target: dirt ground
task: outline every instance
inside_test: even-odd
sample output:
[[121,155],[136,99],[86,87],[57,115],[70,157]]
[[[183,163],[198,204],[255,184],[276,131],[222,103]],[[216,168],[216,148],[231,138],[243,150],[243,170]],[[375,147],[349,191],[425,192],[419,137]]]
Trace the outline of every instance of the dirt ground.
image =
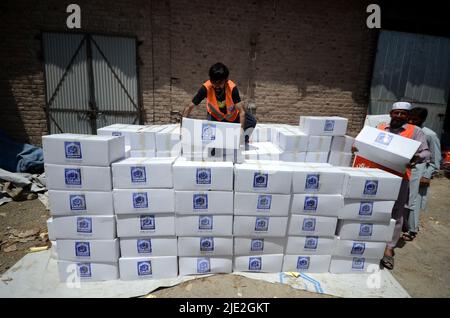
[[[414,241],[401,244],[396,250],[395,267],[392,273],[412,297],[450,297],[450,277],[449,273],[450,255],[450,180],[445,178],[438,178],[433,180],[430,192],[429,210],[421,215],[421,231]],[[156,297],[224,297],[228,298],[247,297],[269,298],[274,297],[280,298],[299,297],[303,298],[312,297],[328,297],[316,294],[294,289],[287,285],[268,283],[234,275],[216,275],[183,283],[177,286],[161,289],[151,293]],[[38,234],[29,238],[28,242],[15,242],[17,251],[5,252],[5,248],[10,247],[11,243],[11,231],[18,230],[20,234],[27,230],[34,230],[34,232],[46,232],[46,220],[49,214],[39,200],[21,202],[11,202],[0,207],[0,275],[25,255],[30,247],[46,245],[45,239],[41,239]]]

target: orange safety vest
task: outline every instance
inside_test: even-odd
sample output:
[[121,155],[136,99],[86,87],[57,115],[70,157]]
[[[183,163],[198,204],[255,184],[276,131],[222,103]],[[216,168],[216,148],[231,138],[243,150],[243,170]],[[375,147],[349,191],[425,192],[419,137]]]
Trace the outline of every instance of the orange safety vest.
[[225,102],[227,110],[226,114],[222,113],[218,105],[217,99],[215,93],[215,91],[210,80],[208,80],[203,84],[208,92],[206,97],[207,101],[207,110],[209,114],[219,121],[223,121],[234,122],[236,119],[239,113],[234,104],[232,98],[232,91],[236,84],[229,79],[225,85]]
[[[402,131],[399,135],[406,138],[412,139],[414,133],[415,127],[415,126],[410,124],[406,124],[405,130]],[[410,168],[406,168],[406,170],[404,176],[405,179],[410,180],[411,176],[411,170]],[[377,126],[377,128],[381,130],[385,131],[387,127],[387,124],[383,123]]]

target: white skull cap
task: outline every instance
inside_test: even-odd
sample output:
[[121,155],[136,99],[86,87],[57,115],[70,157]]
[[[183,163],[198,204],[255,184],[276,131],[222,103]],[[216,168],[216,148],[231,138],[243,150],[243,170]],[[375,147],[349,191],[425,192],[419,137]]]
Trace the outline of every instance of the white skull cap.
[[410,103],[406,102],[397,102],[392,105],[392,110],[411,110],[412,106]]

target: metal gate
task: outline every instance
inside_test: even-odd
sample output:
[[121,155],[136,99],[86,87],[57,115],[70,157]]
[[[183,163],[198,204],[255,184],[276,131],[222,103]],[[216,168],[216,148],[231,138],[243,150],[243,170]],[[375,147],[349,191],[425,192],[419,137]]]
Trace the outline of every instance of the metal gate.
[[66,132],[75,133],[96,134],[96,129],[115,123],[126,123],[135,124],[141,122],[138,89],[136,57],[136,39],[132,38],[104,36],[87,34],[59,33],[43,33],[42,40],[45,64],[46,100],[46,109],[48,128],[49,133],[59,133]]
[[381,31],[379,36],[378,45],[372,80],[369,109],[369,114],[388,114],[393,103],[402,100],[412,102],[413,106],[427,107],[429,114],[425,125],[433,130],[440,136],[442,132],[442,128],[449,96],[450,82],[450,39],[448,38],[408,33],[389,31]]

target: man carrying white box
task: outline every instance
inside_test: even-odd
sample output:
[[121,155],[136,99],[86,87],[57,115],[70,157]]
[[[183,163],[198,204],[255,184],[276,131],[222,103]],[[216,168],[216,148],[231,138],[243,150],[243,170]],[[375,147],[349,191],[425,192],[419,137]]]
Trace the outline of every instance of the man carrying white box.
[[[393,269],[394,265],[394,249],[401,235],[404,220],[410,211],[404,206],[408,204],[409,186],[409,181],[411,174],[411,167],[419,163],[426,162],[430,159],[430,152],[428,148],[426,136],[420,128],[416,126],[407,123],[409,112],[411,108],[411,104],[406,102],[395,102],[390,113],[391,120],[389,124],[381,124],[376,127],[380,130],[389,132],[383,135],[378,135],[375,141],[378,145],[383,145],[387,148],[394,137],[388,133],[399,135],[419,142],[420,144],[416,152],[406,167],[398,197],[394,205],[392,212],[392,218],[396,220],[395,228],[392,241],[388,243],[381,264],[388,269]],[[371,161],[366,158],[362,158],[361,164],[367,164],[372,167],[385,168]],[[354,145],[358,147],[359,141],[363,147],[365,142],[361,142],[358,135]],[[355,160],[354,166],[359,166],[358,157]],[[392,167],[386,170],[392,171]]]

